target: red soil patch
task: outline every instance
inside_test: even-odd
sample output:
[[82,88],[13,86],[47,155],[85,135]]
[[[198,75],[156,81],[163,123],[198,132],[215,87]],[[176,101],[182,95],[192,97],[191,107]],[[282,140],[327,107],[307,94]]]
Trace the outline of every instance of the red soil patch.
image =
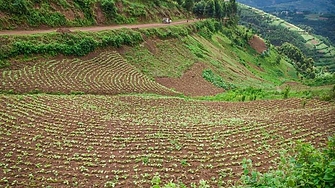
[[259,53],[261,53],[267,49],[267,47],[265,43],[261,38],[256,35],[254,35],[252,39],[249,41],[249,45],[253,48]]
[[184,75],[180,78],[166,78],[168,77],[156,78],[155,80],[162,85],[163,85],[169,88],[173,88],[177,91],[181,92],[186,95],[191,96],[200,96],[213,95],[224,92],[224,89],[215,87],[214,85],[209,82],[206,81],[202,76],[202,72],[206,67],[204,64],[200,63],[195,63],[191,68],[191,69],[184,73]]

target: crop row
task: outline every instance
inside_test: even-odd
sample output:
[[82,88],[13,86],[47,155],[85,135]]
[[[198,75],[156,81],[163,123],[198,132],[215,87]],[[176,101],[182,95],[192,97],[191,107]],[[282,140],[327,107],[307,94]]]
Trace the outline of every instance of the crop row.
[[40,187],[49,185],[57,187],[90,186],[100,187],[109,183],[126,187],[149,186],[152,178],[159,173],[163,182],[181,181],[188,185],[204,178],[211,186],[226,185],[241,175],[241,162],[244,157],[252,159],[256,168],[263,170],[275,168],[279,150],[291,147],[296,140],[310,141],[317,146],[324,144],[327,136],[335,133],[334,105],[316,100],[307,101],[306,105],[302,106],[301,100],[295,99],[272,101],[257,101],[242,103],[189,101],[176,98],[163,98],[127,96],[95,96],[91,95],[75,96],[26,95],[1,95],[0,100],[0,153],[2,157],[0,164],[1,186],[36,186]]
[[80,92],[96,94],[109,94],[132,93],[154,93],[172,95],[177,94],[151,80],[139,72],[125,61],[119,54],[115,52],[110,53],[103,53],[96,57],[88,60],[72,59],[73,60],[66,59],[59,61],[53,61],[38,63],[32,66],[26,66],[18,70],[5,70],[1,72],[2,81],[0,84],[0,89],[17,93],[38,92],[53,93],[62,92],[60,93]]

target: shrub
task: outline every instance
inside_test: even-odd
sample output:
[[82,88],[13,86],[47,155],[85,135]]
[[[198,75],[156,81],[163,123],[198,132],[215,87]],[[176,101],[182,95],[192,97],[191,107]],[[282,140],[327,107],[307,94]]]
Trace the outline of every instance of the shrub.
[[28,13],[29,12],[28,8],[28,4],[26,0],[15,0],[11,3],[10,7],[10,11],[15,14],[23,15]]
[[208,81],[215,85],[215,86],[223,88],[226,90],[228,90],[236,88],[233,84],[227,83],[225,83],[221,76],[215,74],[212,70],[208,69],[209,70],[204,70],[202,74],[203,78]]
[[335,187],[335,135],[328,138],[328,142],[326,148],[322,149],[316,149],[311,144],[303,143],[298,143],[293,152],[296,155],[291,156],[285,151],[282,152],[278,168],[277,170],[272,170],[263,174],[257,171],[252,168],[252,161],[244,159],[242,163],[243,170],[243,174],[241,178],[243,188],[244,187],[293,187],[321,187],[328,188]]
[[10,63],[7,61],[5,60],[1,60],[0,58],[0,68],[4,68],[10,66]]
[[103,11],[107,18],[111,19],[115,18],[115,17],[117,14],[117,6],[116,8],[114,0],[101,0],[100,3],[101,3],[101,7]]
[[291,89],[289,86],[286,86],[285,91],[283,93],[283,98],[286,99],[288,98],[289,93]]

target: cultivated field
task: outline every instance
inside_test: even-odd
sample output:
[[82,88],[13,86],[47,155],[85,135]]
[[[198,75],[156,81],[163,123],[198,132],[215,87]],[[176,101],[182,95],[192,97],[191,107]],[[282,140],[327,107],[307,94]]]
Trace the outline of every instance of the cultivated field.
[[128,63],[116,52],[105,52],[91,59],[86,60],[74,59],[65,59],[61,61],[56,61],[42,62],[31,66],[27,65],[15,70],[4,70],[0,72],[0,90],[12,93],[35,93],[39,92],[48,93],[72,93],[101,94],[106,94],[110,95],[126,93],[152,93],[166,95],[176,95],[177,93],[157,83],[141,73]]
[[323,145],[327,137],[335,133],[335,104],[313,100],[292,99],[282,100],[257,101],[240,103],[195,101],[169,97],[113,96],[75,95],[0,95],[0,158],[0,187],[10,186],[17,187],[44,187],[48,185],[54,187],[149,187],[154,176],[156,181],[169,182],[184,182],[189,188],[193,181],[198,185],[200,180],[204,180],[213,187],[226,186],[239,178],[242,170],[241,164],[242,158],[252,158],[255,167],[261,170],[266,170],[275,166],[279,150],[283,148],[289,149],[296,140],[310,141],[317,146]]

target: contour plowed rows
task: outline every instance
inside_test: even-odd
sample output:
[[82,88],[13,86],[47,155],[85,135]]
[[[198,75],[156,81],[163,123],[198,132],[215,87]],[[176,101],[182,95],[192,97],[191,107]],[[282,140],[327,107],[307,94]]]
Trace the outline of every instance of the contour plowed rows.
[[225,187],[230,180],[236,180],[241,174],[241,162],[243,158],[253,159],[254,166],[262,170],[274,167],[280,149],[289,147],[297,140],[309,141],[318,146],[324,144],[326,137],[335,133],[335,108],[333,104],[312,100],[308,101],[304,108],[298,99],[270,101],[258,101],[242,103],[185,101],[177,98],[161,98],[126,96],[107,97],[103,96],[57,96],[39,95],[29,96],[1,95],[0,100],[0,156],[2,156],[0,163],[0,186],[29,187],[33,186],[42,187],[49,185],[55,187],[103,187],[107,182],[114,183],[118,187],[148,187],[155,173],[159,173],[163,182],[181,181],[190,186],[191,182],[198,182],[202,179],[207,180],[212,187],[216,187],[221,183]]
[[51,61],[44,63],[39,63],[29,67],[28,66],[18,70],[3,71],[1,74],[0,90],[11,91],[18,93],[25,93],[38,90],[38,91],[54,93],[59,92],[67,93],[74,92],[82,92],[94,94],[109,94],[132,93],[153,93],[167,95],[176,95],[176,93],[169,89],[151,80],[139,72],[125,61],[118,53],[114,52],[106,53],[101,54],[95,58],[83,61],[78,59],[57,61]]

